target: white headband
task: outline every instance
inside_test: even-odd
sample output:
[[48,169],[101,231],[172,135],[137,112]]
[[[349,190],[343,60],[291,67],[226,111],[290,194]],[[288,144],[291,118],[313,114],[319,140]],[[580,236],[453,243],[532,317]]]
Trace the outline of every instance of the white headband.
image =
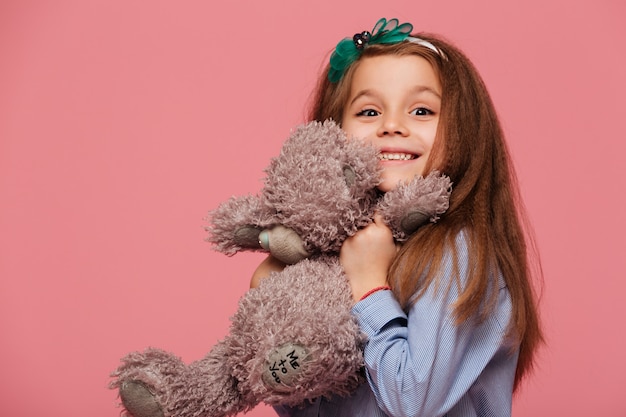
[[445,58],[445,54],[438,48],[430,42],[416,37],[409,36],[404,40],[414,43],[418,44],[427,48],[431,50],[439,55],[443,58]]

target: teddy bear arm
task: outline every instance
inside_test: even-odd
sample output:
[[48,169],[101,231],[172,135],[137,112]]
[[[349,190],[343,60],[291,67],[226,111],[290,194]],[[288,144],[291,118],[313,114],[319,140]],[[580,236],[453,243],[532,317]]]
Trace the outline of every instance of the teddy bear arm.
[[232,352],[230,340],[226,338],[216,344],[204,358],[186,366],[178,357],[159,349],[150,348],[141,353],[137,352],[127,355],[120,366],[113,374],[115,380],[109,385],[113,389],[118,389],[122,403],[128,414],[133,417],[227,417],[246,410],[257,404],[248,400],[238,391],[238,382],[232,374],[228,359]]
[[395,189],[386,193],[379,203],[379,211],[382,215],[385,222],[392,230],[394,237],[397,241],[404,241],[421,226],[429,222],[436,222],[439,218],[448,209],[452,183],[448,177],[435,171],[424,177],[417,177],[407,183],[398,185]]
[[229,256],[241,251],[265,251],[259,242],[259,233],[277,222],[275,211],[267,206],[259,196],[240,196],[231,198],[209,213],[208,219],[210,224],[206,229],[209,234],[207,240],[214,244],[214,249]]

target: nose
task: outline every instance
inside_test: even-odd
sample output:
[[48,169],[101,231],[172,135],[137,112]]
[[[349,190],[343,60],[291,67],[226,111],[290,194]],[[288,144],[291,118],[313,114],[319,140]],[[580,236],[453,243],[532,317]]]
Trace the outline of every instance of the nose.
[[401,136],[408,136],[408,130],[404,123],[403,119],[401,115],[394,112],[389,112],[383,115],[382,122],[378,130],[378,135],[381,137],[398,135]]

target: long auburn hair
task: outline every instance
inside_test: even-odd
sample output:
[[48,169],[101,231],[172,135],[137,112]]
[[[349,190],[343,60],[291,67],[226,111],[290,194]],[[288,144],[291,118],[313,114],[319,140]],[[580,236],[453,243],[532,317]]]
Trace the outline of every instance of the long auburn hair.
[[515,389],[532,368],[536,351],[543,340],[537,309],[537,298],[532,284],[533,278],[542,283],[542,272],[531,229],[526,219],[511,160],[494,106],[480,75],[466,56],[450,43],[435,35],[417,34],[419,38],[428,41],[439,49],[440,53],[413,42],[402,42],[391,45],[368,45],[338,83],[330,83],[327,78],[328,67],[322,72],[314,94],[309,119],[321,121],[331,118],[341,124],[344,106],[347,102],[354,73],[363,59],[383,55],[417,55],[426,59],[438,74],[442,87],[442,104],[437,135],[426,170],[438,169],[450,177],[453,183],[449,209],[437,223],[423,226],[403,245],[390,269],[389,282],[397,298],[406,311],[423,293],[430,284],[438,285],[444,253],[451,250],[456,255],[455,238],[461,231],[467,235],[469,255],[469,278],[453,307],[457,325],[469,320],[483,321],[495,308],[498,290],[497,273],[501,272],[512,299],[512,316],[507,335],[514,347],[520,348],[515,380]]

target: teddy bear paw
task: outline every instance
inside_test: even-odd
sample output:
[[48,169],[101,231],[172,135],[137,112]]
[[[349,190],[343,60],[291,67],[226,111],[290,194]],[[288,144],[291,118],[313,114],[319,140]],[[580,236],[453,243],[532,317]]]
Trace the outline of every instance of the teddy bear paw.
[[400,228],[405,235],[410,235],[416,231],[419,227],[428,222],[431,216],[423,211],[417,210],[409,212],[400,219]]
[[260,247],[259,234],[263,231],[260,228],[252,226],[243,226],[236,229],[234,233],[233,240],[235,244],[243,248],[251,248]]
[[164,417],[163,412],[155,397],[143,383],[135,381],[125,381],[120,385],[119,392],[122,403],[129,415],[133,417]]
[[263,380],[269,387],[277,392],[289,392],[298,385],[299,376],[303,373],[304,365],[309,361],[307,349],[297,344],[287,343],[271,351],[265,364],[265,370],[263,374]]

